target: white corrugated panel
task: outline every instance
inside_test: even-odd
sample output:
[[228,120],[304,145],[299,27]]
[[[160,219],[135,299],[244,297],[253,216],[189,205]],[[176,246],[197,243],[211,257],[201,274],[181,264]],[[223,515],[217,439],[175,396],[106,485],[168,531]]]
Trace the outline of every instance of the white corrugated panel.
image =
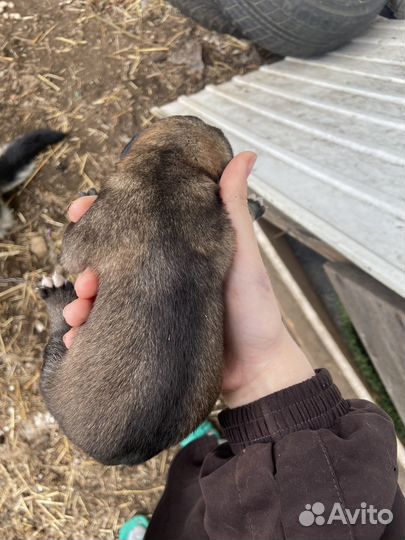
[[251,178],[251,187],[266,200],[390,288],[405,298],[405,22],[379,19],[369,31],[346,46],[319,58],[306,60],[289,58],[218,86],[209,86],[197,94],[179,99],[154,111],[157,115],[194,114],[224,130],[236,152],[249,149],[255,150],[259,157]]

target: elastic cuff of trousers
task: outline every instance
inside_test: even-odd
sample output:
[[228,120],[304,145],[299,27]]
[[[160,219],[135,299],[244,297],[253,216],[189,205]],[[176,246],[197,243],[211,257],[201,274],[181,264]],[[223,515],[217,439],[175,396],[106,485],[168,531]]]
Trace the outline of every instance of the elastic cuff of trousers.
[[237,452],[253,444],[276,441],[282,438],[288,433],[308,429],[314,430],[332,427],[338,417],[345,415],[349,410],[350,406],[348,402],[343,399],[327,370],[323,369],[318,369],[315,376],[303,382],[274,393],[244,406],[233,409],[226,409],[220,413],[219,420],[222,427],[224,436],[229,442],[233,450]]

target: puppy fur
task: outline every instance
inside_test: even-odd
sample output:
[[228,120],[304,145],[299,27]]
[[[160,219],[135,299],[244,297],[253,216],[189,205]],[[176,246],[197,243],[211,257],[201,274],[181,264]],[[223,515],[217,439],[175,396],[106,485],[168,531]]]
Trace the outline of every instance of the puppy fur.
[[89,266],[99,274],[99,291],[89,318],[79,330],[72,347],[67,351],[61,338],[68,329],[62,317],[62,308],[76,297],[70,283],[45,292],[51,322],[51,335],[45,353],[40,387],[48,407],[68,437],[92,457],[105,464],[134,464],[142,462],[181,440],[206,418],[219,395],[223,365],[223,285],[232,260],[234,245],[234,233],[219,194],[219,179],[232,154],[231,147],[221,131],[194,117],[174,116],[157,122],[139,135],[118,164],[115,174],[105,180],[96,202],[78,223],[67,226],[63,244],[62,263],[69,273],[79,273]]

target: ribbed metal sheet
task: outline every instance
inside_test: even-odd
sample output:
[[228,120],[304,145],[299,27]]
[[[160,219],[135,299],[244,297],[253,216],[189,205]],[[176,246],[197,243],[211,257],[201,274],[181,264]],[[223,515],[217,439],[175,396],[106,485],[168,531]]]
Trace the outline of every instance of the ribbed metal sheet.
[[394,291],[405,298],[405,22],[379,19],[369,31],[345,47],[316,59],[304,60],[289,58],[218,86],[209,86],[197,94],[180,99],[153,111],[159,116],[178,114],[194,114],[224,130],[236,152],[249,149],[255,150],[259,157],[251,179],[251,187],[266,200]]

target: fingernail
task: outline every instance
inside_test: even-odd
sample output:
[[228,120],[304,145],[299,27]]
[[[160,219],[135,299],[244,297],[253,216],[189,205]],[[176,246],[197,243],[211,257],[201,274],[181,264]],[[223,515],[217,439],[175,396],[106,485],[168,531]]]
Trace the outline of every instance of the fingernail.
[[251,173],[257,159],[257,155],[253,155],[249,161],[248,163],[247,170],[247,175],[249,176]]
[[94,276],[96,276],[97,280],[98,278],[97,272],[93,269],[89,267],[87,267],[84,271],[79,274],[78,279],[79,277],[82,282],[83,278],[85,280],[88,278],[90,278],[92,282],[94,280]]
[[71,348],[70,347],[70,344],[68,339],[67,338],[67,334],[64,334],[62,339],[63,339],[64,344],[67,349]]

